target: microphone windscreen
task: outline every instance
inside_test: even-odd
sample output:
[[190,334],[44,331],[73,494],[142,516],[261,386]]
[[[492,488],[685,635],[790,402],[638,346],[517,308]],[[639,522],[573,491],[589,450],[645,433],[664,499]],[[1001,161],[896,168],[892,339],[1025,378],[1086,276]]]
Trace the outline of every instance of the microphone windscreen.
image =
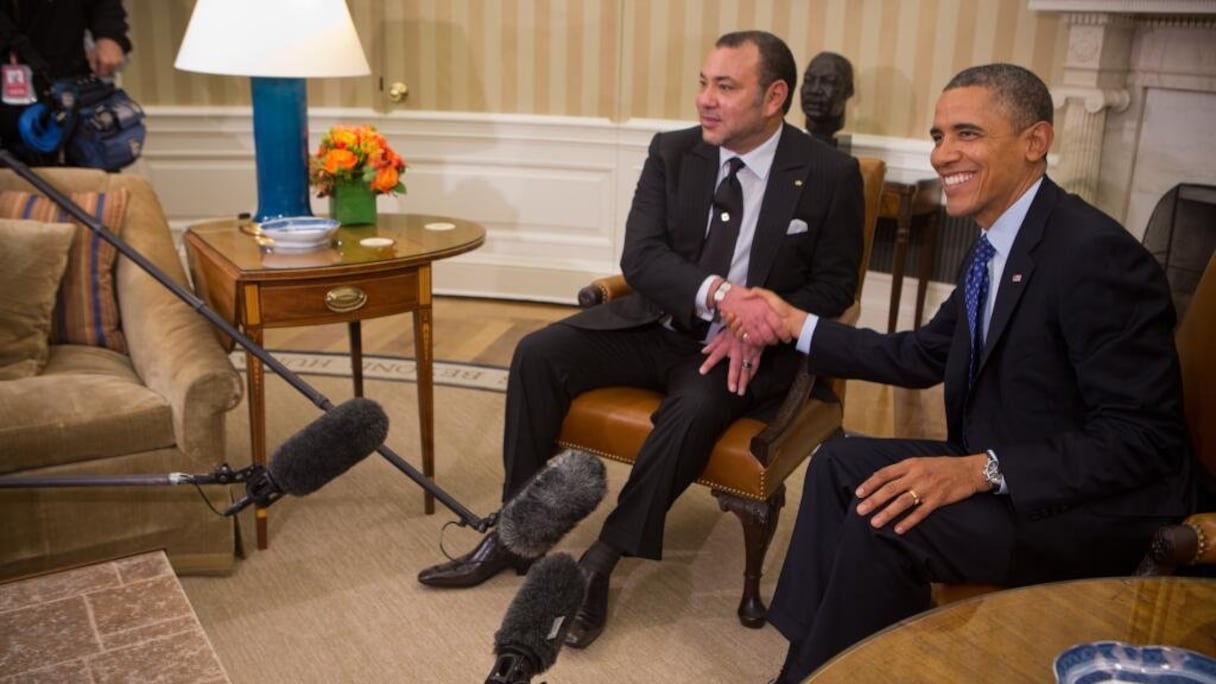
[[586,452],[567,450],[552,459],[525,484],[504,506],[500,514],[497,530],[500,539],[510,551],[525,558],[537,558],[545,554],[580,521],[592,512],[603,498],[607,489],[605,468],[600,459]]
[[509,653],[523,654],[533,661],[535,675],[545,671],[553,664],[562,645],[568,624],[581,605],[586,591],[587,581],[574,558],[568,554],[557,553],[538,560],[529,570],[523,584],[508,608],[501,625],[494,638],[494,654],[499,656]]
[[363,398],[353,398],[334,407],[286,440],[274,453],[267,468],[273,481],[283,493],[299,496],[311,493],[343,473],[382,445],[388,433],[388,419],[384,411],[376,402]]

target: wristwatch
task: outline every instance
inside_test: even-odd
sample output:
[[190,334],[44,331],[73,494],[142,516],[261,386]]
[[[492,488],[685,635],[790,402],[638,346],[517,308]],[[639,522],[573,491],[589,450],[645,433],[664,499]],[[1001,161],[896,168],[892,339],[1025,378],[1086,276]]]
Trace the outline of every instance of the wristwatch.
[[992,451],[987,451],[987,459],[983,471],[983,476],[989,485],[991,491],[999,490],[1003,481],[1003,475],[1000,470],[998,460]]
[[722,282],[714,293],[712,298],[713,300],[715,309],[717,309],[718,305],[723,301],[726,295],[732,287],[729,281],[723,280]]

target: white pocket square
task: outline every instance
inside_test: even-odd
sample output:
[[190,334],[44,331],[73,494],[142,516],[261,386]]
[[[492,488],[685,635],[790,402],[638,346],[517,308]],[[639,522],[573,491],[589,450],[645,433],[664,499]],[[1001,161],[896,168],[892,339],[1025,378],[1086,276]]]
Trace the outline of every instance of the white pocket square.
[[789,224],[786,231],[786,235],[792,235],[807,232],[808,226],[806,222],[800,219],[793,219]]

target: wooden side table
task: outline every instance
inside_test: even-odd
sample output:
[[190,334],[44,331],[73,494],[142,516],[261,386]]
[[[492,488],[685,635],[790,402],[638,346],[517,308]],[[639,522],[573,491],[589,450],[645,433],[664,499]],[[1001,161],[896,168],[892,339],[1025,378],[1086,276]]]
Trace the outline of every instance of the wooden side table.
[[1170,645],[1216,656],[1216,579],[1173,577],[1126,577],[1077,580],[1009,589],[958,601],[904,620],[856,644],[822,666],[805,682],[815,684],[858,682],[858,673],[866,673],[866,681],[904,684],[938,682],[1042,683],[1054,681],[1053,665],[1056,655],[1079,643],[1109,640],[1144,645]]
[[927,284],[932,274],[936,247],[937,215],[940,205],[940,184],[937,176],[928,176],[923,172],[909,172],[888,168],[882,193],[879,216],[896,221],[895,250],[893,262],[888,332],[894,332],[897,324],[907,249],[915,222],[920,225],[921,246],[917,267],[918,284],[913,328],[921,326]]
[[[233,219],[211,221],[191,227],[184,236],[195,289],[211,308],[232,322],[260,346],[264,329],[347,322],[355,397],[363,394],[361,335],[361,320],[408,312],[413,314],[423,475],[433,477],[434,466],[432,320],[431,262],[470,251],[484,243],[485,231],[481,225],[448,217],[381,214],[375,226],[342,226],[330,248],[300,253],[278,252],[263,247]],[[252,461],[266,464],[263,363],[246,351]],[[258,549],[268,547],[266,508],[256,509]],[[363,242],[369,238],[388,238],[392,242],[384,247]],[[425,513],[434,513],[433,495],[425,494]]]

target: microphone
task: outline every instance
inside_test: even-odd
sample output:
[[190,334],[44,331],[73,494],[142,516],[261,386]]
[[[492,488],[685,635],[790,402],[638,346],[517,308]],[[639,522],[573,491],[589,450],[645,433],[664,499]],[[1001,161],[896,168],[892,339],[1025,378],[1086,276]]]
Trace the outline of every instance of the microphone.
[[599,458],[585,452],[568,449],[552,459],[528,481],[502,509],[499,516],[497,532],[501,541],[512,553],[525,558],[538,558],[546,553],[579,522],[593,511],[605,495],[607,487],[605,468]]
[[581,605],[586,591],[587,580],[570,554],[558,553],[536,562],[529,571],[521,588],[509,606],[503,621],[494,638],[494,652],[497,658],[485,684],[526,684],[537,674],[544,672],[555,662],[572,618]]
[[255,466],[246,483],[246,495],[223,512],[225,516],[231,516],[252,504],[267,507],[285,494],[303,496],[313,492],[337,477],[381,446],[388,433],[388,418],[378,403],[364,398],[353,398],[334,407],[286,440],[273,454],[268,467]]

